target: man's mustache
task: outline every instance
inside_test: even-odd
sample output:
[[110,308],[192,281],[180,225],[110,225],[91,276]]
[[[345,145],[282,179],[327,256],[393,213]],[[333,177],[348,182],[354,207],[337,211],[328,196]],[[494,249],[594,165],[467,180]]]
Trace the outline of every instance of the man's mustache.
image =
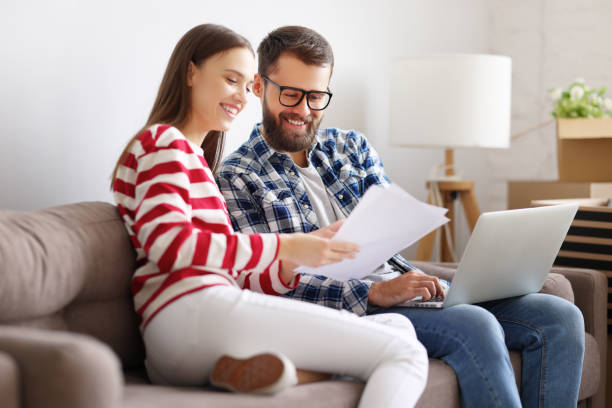
[[302,121],[306,123],[312,123],[314,119],[313,116],[309,115],[305,117],[303,117],[295,113],[291,113],[283,112],[278,115],[282,119],[289,119],[293,120]]

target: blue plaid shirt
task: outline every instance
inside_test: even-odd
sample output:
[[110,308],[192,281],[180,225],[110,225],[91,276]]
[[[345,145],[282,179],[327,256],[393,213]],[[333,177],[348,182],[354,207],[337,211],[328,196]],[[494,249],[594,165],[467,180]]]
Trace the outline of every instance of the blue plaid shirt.
[[[310,232],[320,227],[301,178],[292,159],[286,154],[278,152],[270,147],[262,135],[258,123],[251,134],[249,140],[225,159],[216,177],[220,189],[226,200],[231,220],[235,230],[245,233],[261,233],[272,232],[281,233]],[[335,200],[345,217],[349,215],[370,185],[389,185],[389,180],[384,172],[383,165],[377,153],[364,136],[356,131],[346,131],[334,128],[319,129],[316,142],[308,152],[310,161],[319,173],[328,192]],[[302,274],[297,288],[283,295],[290,297],[338,309],[345,309],[360,315],[366,314],[368,304],[367,300],[371,282],[354,279],[344,282],[320,276]],[[414,268],[397,253],[388,262],[401,273]]]

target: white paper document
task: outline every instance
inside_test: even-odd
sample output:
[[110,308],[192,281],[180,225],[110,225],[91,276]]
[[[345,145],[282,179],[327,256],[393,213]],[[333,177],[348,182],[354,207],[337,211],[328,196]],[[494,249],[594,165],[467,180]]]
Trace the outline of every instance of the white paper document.
[[412,244],[450,220],[444,216],[447,209],[426,204],[416,199],[393,183],[390,187],[374,186],[370,187],[336,234],[332,240],[352,242],[360,246],[360,250],[355,259],[347,259],[337,263],[316,268],[302,266],[296,269],[297,272],[324,276],[343,281],[362,278],[370,274],[396,253]]

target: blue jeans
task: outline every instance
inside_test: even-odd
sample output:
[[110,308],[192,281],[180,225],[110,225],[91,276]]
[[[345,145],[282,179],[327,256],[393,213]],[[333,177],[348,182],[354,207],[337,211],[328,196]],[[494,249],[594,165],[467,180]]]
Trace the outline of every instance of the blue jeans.
[[[445,309],[425,309],[398,307],[376,309],[373,314],[390,312],[399,313],[410,319],[422,344],[426,347],[429,357],[441,359],[454,369],[459,383],[462,407],[522,407],[568,407],[576,408],[577,403],[584,351],[584,322],[580,310],[571,303],[557,296],[536,293],[523,296],[487,302],[476,305],[458,305]],[[507,349],[520,351],[522,355],[521,391],[519,395]]]

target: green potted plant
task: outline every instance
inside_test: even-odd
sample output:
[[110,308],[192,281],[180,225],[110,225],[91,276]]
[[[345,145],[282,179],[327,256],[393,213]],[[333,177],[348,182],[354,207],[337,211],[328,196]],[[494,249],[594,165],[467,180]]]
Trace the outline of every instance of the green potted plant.
[[565,91],[557,88],[548,90],[554,103],[552,114],[557,120],[557,146],[559,177],[559,181],[612,181],[612,99],[605,96],[606,88],[589,88],[583,79],[577,78]]
[[612,99],[605,96],[606,91],[606,87],[596,88],[591,88],[586,85],[584,79],[578,77],[565,91],[558,88],[549,89],[549,92],[555,104],[552,114],[555,118],[591,118],[612,117]]

